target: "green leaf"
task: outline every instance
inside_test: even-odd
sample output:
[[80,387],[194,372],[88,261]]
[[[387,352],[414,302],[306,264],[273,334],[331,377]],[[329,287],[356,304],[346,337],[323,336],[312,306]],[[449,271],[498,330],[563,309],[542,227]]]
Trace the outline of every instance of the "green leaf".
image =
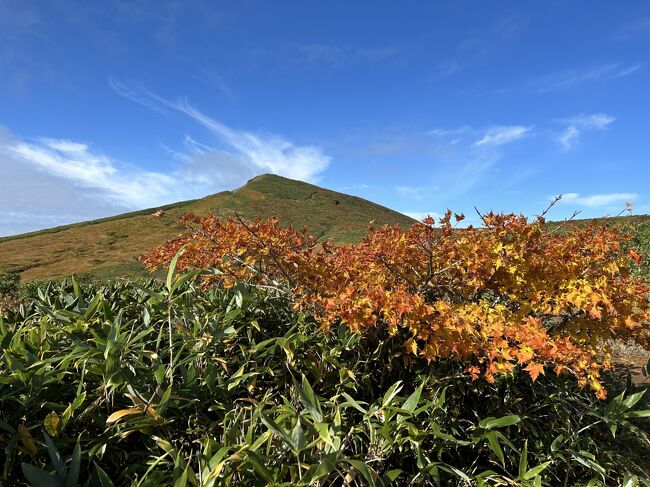
[[340,393],[347,401],[341,404],[341,406],[347,406],[348,404],[352,406],[363,414],[367,414],[369,412],[361,406],[359,402],[358,402],[348,394],[344,392]]
[[632,407],[642,398],[646,391],[644,390],[637,393],[633,394],[629,396],[622,402],[621,406],[626,410],[631,408]]
[[47,433],[44,433],[44,437],[48,454],[53,465],[55,469],[59,476],[63,476],[65,473],[65,465],[63,460],[52,440]]
[[462,446],[467,446],[471,444],[471,442],[466,440],[462,440],[455,437],[449,434],[442,432],[439,425],[434,422],[430,424],[430,428],[431,432],[435,437],[448,441],[458,444]]
[[296,454],[297,449],[292,437],[283,430],[271,419],[267,417],[262,413],[260,413],[260,418],[262,422],[266,425],[268,429],[281,438],[289,447]]
[[154,298],[155,301],[164,301],[164,295],[151,289],[141,286],[136,283],[131,283],[130,285],[139,290],[143,292],[143,293],[151,298]]
[[472,481],[468,475],[466,473],[459,469],[448,464],[437,464],[440,469],[445,471],[456,475],[463,479],[467,484],[471,485]]
[[605,475],[606,471],[605,468],[595,461],[594,456],[590,453],[585,451],[581,451],[578,453],[573,453],[572,456],[578,462],[601,475]]
[[303,373],[302,378],[302,387],[298,386],[301,402],[303,405],[309,412],[315,421],[320,422],[323,420],[322,410],[319,402],[314,392],[305,375]]
[[406,410],[413,414],[420,400],[421,395],[424,385],[425,384],[421,384],[407,399],[402,405],[400,409]]
[[301,423],[300,418],[298,416],[296,424],[292,432],[291,438],[297,452],[301,451],[305,448],[306,440],[303,429]]
[[519,423],[522,419],[516,415],[510,415],[499,418],[489,417],[484,419],[479,422],[479,427],[487,430],[509,426]]
[[624,479],[623,482],[622,487],[637,487],[639,483],[638,477],[635,475],[627,474]]
[[61,485],[57,479],[50,473],[30,464],[22,463],[21,466],[23,473],[28,482],[34,487],[61,487]]
[[563,443],[565,438],[563,434],[561,434],[556,437],[552,443],[550,448],[552,452],[556,452],[560,447]]
[[385,484],[393,482],[403,473],[403,470],[399,469],[394,469],[389,471],[382,477],[382,480],[384,484]]
[[73,286],[74,293],[77,298],[80,298],[82,295],[81,290],[78,283],[75,278],[73,274],[71,277],[71,281]]
[[99,480],[101,487],[115,487],[114,484],[108,475],[99,465],[95,465],[95,469],[97,473],[97,476]]
[[519,477],[523,477],[527,471],[528,469],[528,458],[527,443],[527,439],[524,443],[524,446],[520,455],[518,470]]
[[186,466],[181,475],[175,481],[173,485],[173,487],[186,487],[188,479],[188,470],[189,466]]
[[326,444],[333,448],[335,447],[334,443],[333,443],[329,428],[329,423],[313,423],[313,428],[317,431],[320,440],[321,440]]
[[622,415],[624,418],[641,418],[650,417],[650,410],[640,410],[636,411],[632,411],[627,413],[625,413]]
[[75,410],[82,405],[86,398],[86,394],[87,393],[83,392],[74,399],[74,400],[66,409],[63,413],[61,417],[61,431],[66,426]]
[[552,461],[547,461],[528,470],[523,476],[524,480],[530,480],[536,477],[552,463]]
[[253,467],[258,474],[267,481],[270,485],[274,485],[276,480],[274,477],[273,472],[265,466],[261,458],[256,452],[252,451],[248,451],[246,457],[253,466]]
[[331,474],[336,469],[335,465],[331,459],[326,456],[319,464],[315,464],[311,466],[302,478],[302,482],[306,485],[311,485],[316,481]]
[[618,396],[614,397],[608,404],[605,410],[605,416],[607,417],[614,411],[619,410],[621,409],[622,401],[623,403],[624,392],[621,392]]
[[398,394],[402,387],[402,382],[403,381],[399,380],[391,386],[385,394],[382,400],[382,407],[386,407],[390,405],[397,394]]
[[357,470],[363,477],[366,481],[368,485],[375,486],[375,481],[372,475],[371,476],[371,471],[364,462],[354,459],[346,459],[344,460]]
[[80,471],[81,459],[81,449],[78,441],[75,446],[71,460],[70,467],[66,478],[65,487],[75,487],[78,483]]
[[182,246],[175,255],[172,259],[170,263],[166,278],[166,287],[170,295],[173,291],[173,278],[177,264],[179,258],[185,250],[185,246]]
[[489,445],[491,449],[495,454],[500,461],[502,465],[505,465],[504,453],[501,447],[498,439],[495,432],[488,432],[485,436],[487,437]]
[[201,274],[205,273],[205,271],[198,269],[184,274],[177,279],[172,286],[171,291],[173,295],[174,291],[180,287],[193,278]]
[[86,321],[90,320],[97,310],[99,306],[102,295],[99,293],[97,293],[88,305],[85,312],[83,317]]

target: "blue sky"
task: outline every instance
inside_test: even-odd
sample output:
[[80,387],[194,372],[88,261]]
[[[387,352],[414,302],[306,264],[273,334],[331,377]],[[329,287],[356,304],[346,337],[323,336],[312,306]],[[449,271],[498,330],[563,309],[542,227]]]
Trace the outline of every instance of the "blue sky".
[[585,217],[617,213],[631,200],[637,213],[650,213],[648,186],[650,146],[650,3],[643,1],[609,2],[579,1],[314,2],[117,1],[113,2],[0,0],[0,226],[0,236],[187,199],[237,187],[256,174],[273,172],[360,196],[418,217],[451,209],[475,219],[474,208],[534,215],[542,211],[554,194],[566,194],[550,216],[559,220],[579,209]]

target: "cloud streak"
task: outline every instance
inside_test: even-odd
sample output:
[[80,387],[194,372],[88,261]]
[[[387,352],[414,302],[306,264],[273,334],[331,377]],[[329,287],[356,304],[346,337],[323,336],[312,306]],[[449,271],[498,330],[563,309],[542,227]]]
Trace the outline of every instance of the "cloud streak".
[[146,107],[165,114],[172,110],[185,115],[209,131],[217,147],[209,148],[205,145],[199,146],[195,143],[186,154],[180,154],[190,166],[199,164],[207,170],[212,162],[216,171],[223,170],[228,173],[236,172],[232,166],[238,162],[242,172],[252,175],[267,172],[305,181],[316,181],[318,177],[329,165],[331,158],[323,153],[322,149],[314,145],[299,146],[281,136],[273,134],[264,134],[234,129],[207,115],[184,100],[173,101],[165,99],[141,86],[124,83],[111,79],[109,84],[120,95]]
[[497,146],[507,144],[523,138],[531,132],[532,127],[514,125],[516,126],[495,126],[490,128],[484,133],[483,137],[473,144],[475,147],[486,146]]
[[91,149],[87,144],[59,139],[42,138],[30,141],[16,139],[9,143],[0,144],[0,152],[16,163],[29,165],[37,170],[68,181],[73,185],[95,189],[99,197],[103,197],[118,207],[129,208],[139,208],[159,205],[173,201],[177,198],[182,199],[199,196],[186,182],[179,182],[174,176],[158,172],[142,170],[125,165]]
[[596,194],[587,196],[583,196],[579,193],[564,193],[560,202],[564,204],[570,204],[588,207],[602,207],[615,204],[619,204],[639,198],[637,193],[618,193]]
[[557,141],[567,150],[573,147],[578,141],[583,132],[591,130],[604,130],[616,120],[615,117],[602,113],[587,115],[581,115],[563,120],[562,122],[566,124],[566,128],[557,136]]
[[166,116],[182,113],[208,132],[207,142],[188,134],[179,143],[180,149],[163,146],[175,164],[170,170],[147,170],[132,163],[116,160],[88,143],[69,139],[17,137],[0,126],[0,188],[6,200],[0,215],[0,235],[16,233],[114,214],[128,210],[154,207],[182,200],[193,199],[215,192],[236,187],[257,174],[271,173],[306,181],[316,181],[329,164],[330,158],[317,146],[296,144],[279,135],[234,129],[211,117],[185,101],[169,101],[142,87],[111,81],[112,88],[122,96]]
[[531,82],[532,87],[541,93],[571,89],[589,82],[614,80],[628,76],[638,71],[642,67],[641,63],[632,64],[612,63],[584,68],[567,70],[550,74],[537,79]]
[[400,194],[404,196],[419,200],[423,198],[423,196],[429,196],[434,193],[441,189],[437,186],[426,186],[428,187],[402,185],[395,187],[395,191]]

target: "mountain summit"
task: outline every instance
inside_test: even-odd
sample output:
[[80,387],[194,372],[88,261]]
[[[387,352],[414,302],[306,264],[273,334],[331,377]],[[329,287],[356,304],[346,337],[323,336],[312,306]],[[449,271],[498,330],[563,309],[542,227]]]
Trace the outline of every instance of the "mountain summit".
[[313,236],[338,242],[353,242],[361,239],[370,223],[406,226],[414,222],[411,218],[382,206],[360,198],[322,188],[318,186],[270,174],[264,174],[251,179],[243,186],[233,191],[224,191],[201,199],[176,203],[160,207],[15,236],[0,238],[0,271],[11,269],[20,271],[24,280],[62,277],[74,273],[92,273],[103,277],[140,275],[145,272],[136,260],[137,256],[183,231],[177,222],[180,215],[191,212],[200,215],[214,214],[222,218],[238,214],[247,219],[278,216],[281,222],[298,228],[307,227]]

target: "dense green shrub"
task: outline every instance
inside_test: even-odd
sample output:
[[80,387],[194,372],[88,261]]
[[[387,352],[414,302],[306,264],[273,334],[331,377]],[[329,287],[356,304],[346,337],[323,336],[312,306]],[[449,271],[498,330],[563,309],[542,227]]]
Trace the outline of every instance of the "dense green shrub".
[[3,452],[0,480],[42,486],[109,485],[531,485],[649,485],[647,415],[644,392],[611,380],[609,402],[597,400],[591,392],[579,392],[571,378],[541,377],[533,383],[526,373],[499,379],[494,384],[469,380],[461,365],[443,361],[434,364],[399,353],[405,337],[388,338],[380,328],[359,336],[342,326],[323,333],[310,316],[293,312],[289,303],[271,291],[238,286],[230,290],[196,288],[188,276],[162,285],[117,283],[105,287],[73,281],[40,287],[32,304],[7,313],[0,322],[0,446]]
[[10,271],[6,272],[0,273],[0,295],[13,293],[17,290],[20,283],[21,278],[19,273]]

